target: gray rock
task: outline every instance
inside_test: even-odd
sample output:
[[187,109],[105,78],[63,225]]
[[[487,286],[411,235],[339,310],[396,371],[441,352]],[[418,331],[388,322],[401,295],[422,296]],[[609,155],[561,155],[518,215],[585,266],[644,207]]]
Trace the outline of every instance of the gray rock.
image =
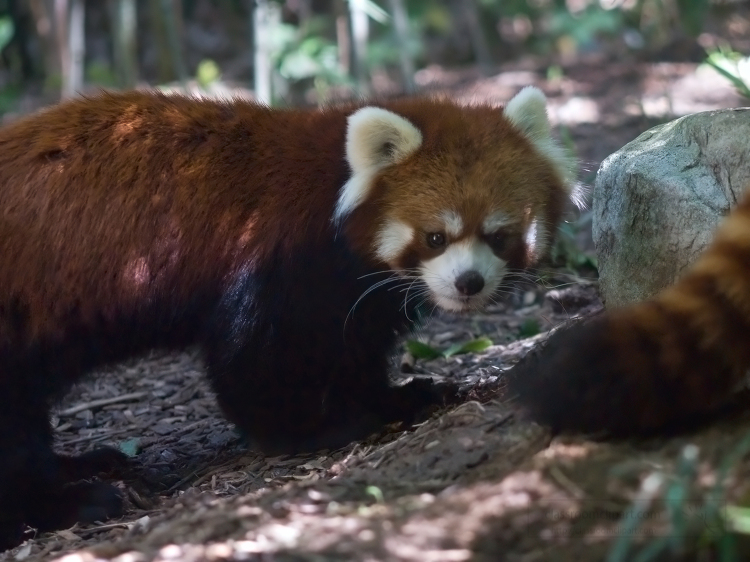
[[686,116],[648,130],[605,160],[598,171],[593,196],[593,237],[598,256],[601,292],[607,306],[620,306],[645,299],[674,282],[711,241],[714,229],[750,184],[750,108],[706,112]]

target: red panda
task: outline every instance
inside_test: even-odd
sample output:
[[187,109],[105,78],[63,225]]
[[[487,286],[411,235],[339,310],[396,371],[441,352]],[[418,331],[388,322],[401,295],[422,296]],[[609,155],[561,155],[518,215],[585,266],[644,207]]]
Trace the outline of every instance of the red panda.
[[749,189],[742,201],[721,224],[712,243],[679,281],[650,300],[632,306],[612,310],[553,334],[538,352],[533,352],[508,372],[508,395],[513,396],[530,417],[559,431],[572,430],[614,436],[642,435],[659,431],[679,429],[725,405],[746,380],[750,366],[750,208]]
[[480,307],[492,299],[507,272],[527,266],[545,251],[574,185],[572,163],[552,138],[542,92],[527,87],[502,110],[485,104],[465,108],[448,100],[406,99],[315,110],[273,109],[242,101],[220,102],[143,92],[109,93],[64,103],[0,129],[0,542],[11,545],[24,523],[44,530],[119,514],[121,499],[109,484],[84,479],[124,461],[115,451],[95,451],[76,459],[54,454],[48,417],[52,403],[86,372],[155,347],[172,349],[197,344],[204,354],[210,381],[227,418],[264,450],[279,452],[341,446],[395,420],[412,420],[416,413],[450,394],[423,380],[391,387],[388,376],[389,359],[399,341],[431,305],[458,312]]

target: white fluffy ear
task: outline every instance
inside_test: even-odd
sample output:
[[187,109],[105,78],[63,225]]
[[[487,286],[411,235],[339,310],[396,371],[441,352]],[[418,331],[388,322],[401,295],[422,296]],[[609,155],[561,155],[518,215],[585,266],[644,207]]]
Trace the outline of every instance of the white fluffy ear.
[[551,126],[548,120],[546,109],[547,99],[541,90],[532,86],[526,86],[506,104],[504,112],[507,118],[523,133],[531,140],[542,137],[549,137],[551,133]]
[[528,139],[541,155],[550,161],[571,198],[575,200],[577,196],[576,192],[578,188],[576,181],[576,164],[575,159],[556,143],[552,136],[552,132],[546,109],[547,100],[543,92],[534,86],[526,86],[505,105],[504,114],[515,127]]
[[342,187],[333,218],[337,221],[357,207],[367,196],[374,176],[377,171],[387,166],[401,161],[417,150],[422,145],[422,134],[413,124],[406,119],[390,111],[380,108],[368,106],[360,109],[349,116],[347,125],[346,146],[346,159],[352,171],[352,175],[348,182]]

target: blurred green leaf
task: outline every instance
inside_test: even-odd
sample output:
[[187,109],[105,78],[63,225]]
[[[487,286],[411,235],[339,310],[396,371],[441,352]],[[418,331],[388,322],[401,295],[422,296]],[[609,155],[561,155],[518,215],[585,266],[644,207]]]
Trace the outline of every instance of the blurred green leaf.
[[731,530],[738,533],[749,535],[750,533],[750,508],[732,505],[728,505],[723,510],[723,516],[728,523]]
[[421,14],[422,25],[430,29],[434,32],[448,34],[453,27],[453,19],[451,14],[447,7],[443,5],[432,4],[427,9],[424,14]]
[[679,11],[679,16],[680,22],[685,30],[692,36],[697,37],[702,31],[710,5],[710,0],[675,0]]
[[198,64],[196,75],[196,79],[200,86],[205,87],[217,81],[221,76],[221,72],[217,63],[210,59],[204,59]]
[[622,19],[620,10],[605,10],[595,4],[578,13],[573,14],[566,9],[559,9],[550,14],[549,25],[549,30],[553,35],[568,36],[580,47],[584,47],[593,44],[598,35],[605,34],[613,35],[622,28]]
[[561,66],[556,64],[552,64],[547,69],[547,80],[550,81],[560,80],[564,76],[564,72]]
[[521,325],[519,329],[519,336],[522,338],[526,338],[534,336],[540,333],[541,329],[538,320],[531,318],[527,318]]
[[140,438],[132,438],[127,440],[120,442],[118,447],[121,452],[127,456],[131,458],[135,457],[139,449],[140,445]]
[[109,64],[97,61],[93,61],[87,65],[85,70],[87,82],[101,86],[110,87],[117,87],[117,78]]
[[0,115],[16,109],[18,101],[21,96],[22,92],[20,87],[13,85],[0,89]]
[[441,357],[447,358],[455,355],[469,353],[476,353],[484,350],[493,345],[493,341],[486,337],[482,337],[465,342],[461,342],[450,345],[449,347],[442,351],[422,342],[415,340],[408,340],[405,344],[406,348],[415,358],[429,360]]
[[745,57],[741,54],[727,47],[722,47],[715,50],[709,51],[705,62],[731,82],[739,94],[750,99],[750,57]]
[[418,359],[422,359],[431,360],[442,356],[441,352],[425,343],[415,340],[408,340],[405,344],[406,348],[411,355]]
[[488,337],[481,337],[467,342],[454,344],[450,346],[441,354],[447,358],[454,355],[468,353],[475,353],[483,351],[494,344]]
[[279,68],[279,72],[286,78],[296,80],[302,79],[314,76],[320,71],[320,65],[311,55],[300,50],[295,50],[284,57]]
[[4,49],[8,45],[12,39],[14,34],[14,25],[13,21],[10,16],[4,16],[0,18],[0,50]]
[[384,496],[382,491],[379,487],[372,485],[366,487],[365,492],[374,498],[376,502],[380,504],[384,503]]
[[269,31],[269,42],[271,51],[275,53],[280,53],[289,48],[297,39],[297,28],[290,24],[281,23],[283,24],[273,26]]

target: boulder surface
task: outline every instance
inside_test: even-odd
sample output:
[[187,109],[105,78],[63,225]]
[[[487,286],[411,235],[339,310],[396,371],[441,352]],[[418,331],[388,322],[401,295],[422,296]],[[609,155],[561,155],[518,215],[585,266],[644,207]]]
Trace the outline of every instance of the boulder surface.
[[598,171],[593,194],[593,238],[597,252],[602,296],[608,307],[626,305],[649,297],[674,282],[711,241],[714,229],[750,185],[750,107],[706,112],[686,116],[648,130],[606,159]]

